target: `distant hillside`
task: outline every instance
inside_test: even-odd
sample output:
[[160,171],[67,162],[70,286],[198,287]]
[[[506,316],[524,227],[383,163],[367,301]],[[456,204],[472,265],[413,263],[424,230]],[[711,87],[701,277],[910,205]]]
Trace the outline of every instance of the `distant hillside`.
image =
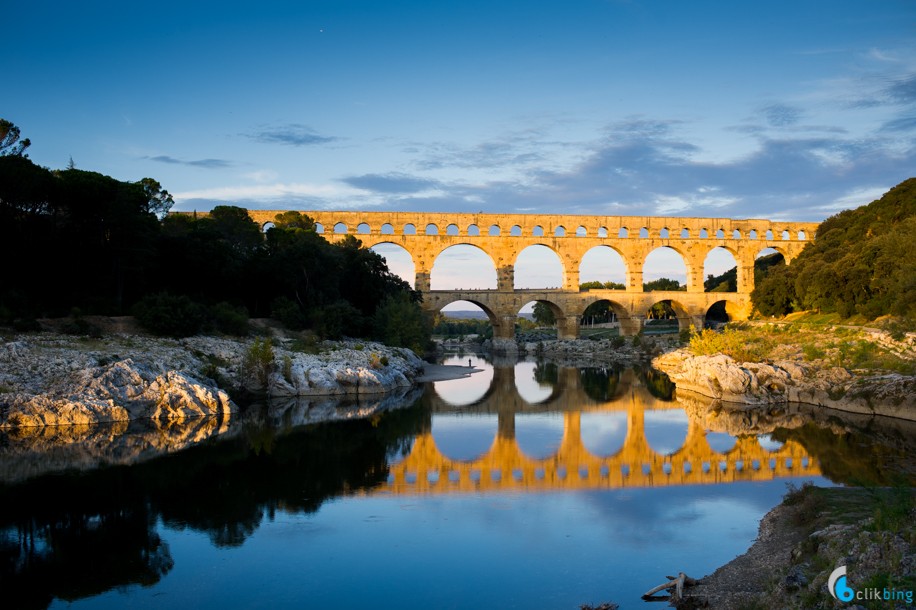
[[[457,310],[453,311],[442,311],[441,314],[445,317],[451,319],[481,319],[485,320],[488,319],[486,313],[480,310]],[[520,313],[518,316],[529,320],[533,320],[533,313]]]
[[838,313],[845,318],[859,313],[869,319],[889,314],[916,318],[916,178],[910,178],[893,188],[878,200],[853,210],[847,210],[829,218],[820,225],[815,238],[790,265],[775,265],[758,284],[752,296],[755,307],[765,315],[781,315],[800,310],[815,310]]

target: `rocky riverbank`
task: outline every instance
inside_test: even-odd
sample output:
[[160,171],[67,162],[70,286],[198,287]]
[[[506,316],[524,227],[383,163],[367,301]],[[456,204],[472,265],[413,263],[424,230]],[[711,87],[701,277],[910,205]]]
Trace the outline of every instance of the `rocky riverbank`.
[[910,420],[916,420],[916,377],[895,372],[853,372],[843,367],[822,367],[794,360],[774,360],[770,362],[739,362],[725,354],[707,355],[694,355],[685,347],[661,354],[652,360],[653,366],[666,373],[675,383],[680,391],[686,390],[727,402],[761,405],[768,404],[804,403],[854,413],[895,417]]
[[[140,420],[175,421],[214,416],[226,417],[239,411],[230,394],[237,391],[260,392],[271,398],[378,395],[411,387],[425,364],[410,350],[363,342],[324,343],[307,347],[316,354],[297,350],[294,341],[279,339],[265,350],[266,340],[198,337],[176,340],[130,335],[91,338],[46,333],[18,336],[0,343],[0,429]],[[255,341],[260,341],[260,350],[253,349]]]

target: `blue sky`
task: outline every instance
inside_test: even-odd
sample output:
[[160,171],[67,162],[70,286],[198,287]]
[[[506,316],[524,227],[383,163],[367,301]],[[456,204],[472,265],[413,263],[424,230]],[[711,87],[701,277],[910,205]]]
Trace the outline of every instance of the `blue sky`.
[[155,177],[175,196],[178,210],[204,210],[222,202],[257,208],[412,210],[752,217],[818,221],[842,209],[867,203],[916,172],[916,3],[909,0],[723,2],[663,0],[365,2],[308,0],[299,2],[5,3],[6,34],[0,42],[5,84],[0,116],[16,123],[33,142],[29,156],[39,164],[58,169],[69,162],[125,180]]

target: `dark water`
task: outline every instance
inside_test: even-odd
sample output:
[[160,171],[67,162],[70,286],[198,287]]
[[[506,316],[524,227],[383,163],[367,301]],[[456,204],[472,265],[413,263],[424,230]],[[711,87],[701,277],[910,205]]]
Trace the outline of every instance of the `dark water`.
[[912,430],[902,423],[850,419],[797,407],[753,414],[687,398],[672,398],[672,384],[653,371],[572,368],[529,362],[495,366],[471,356],[485,371],[466,379],[430,384],[420,396],[406,396],[404,405],[367,418],[313,425],[296,425],[314,413],[330,409],[342,417],[357,414],[360,406],[295,405],[262,413],[254,409],[238,420],[167,429],[105,428],[7,435],[0,442],[0,608],[576,608],[583,603],[618,602],[622,608],[644,607],[638,596],[678,570],[699,577],[745,551],[756,535],[758,521],[793,484],[891,484],[909,476]]

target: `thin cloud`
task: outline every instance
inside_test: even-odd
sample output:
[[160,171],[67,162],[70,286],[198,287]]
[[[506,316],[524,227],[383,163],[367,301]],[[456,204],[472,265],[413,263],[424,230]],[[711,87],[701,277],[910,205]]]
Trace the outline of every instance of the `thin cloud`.
[[397,194],[411,194],[440,188],[440,184],[434,180],[416,177],[400,173],[390,173],[388,174],[367,174],[360,176],[353,176],[342,179],[343,182],[353,187],[378,193]]
[[156,156],[148,156],[143,158],[161,163],[197,167],[208,169],[223,169],[233,167],[235,164],[227,160],[210,158],[198,160],[184,160],[166,155],[160,155]]
[[262,143],[275,144],[280,144],[298,147],[320,145],[336,141],[340,138],[320,135],[310,128],[301,124],[289,124],[284,126],[264,128],[254,133],[246,134],[249,138]]

